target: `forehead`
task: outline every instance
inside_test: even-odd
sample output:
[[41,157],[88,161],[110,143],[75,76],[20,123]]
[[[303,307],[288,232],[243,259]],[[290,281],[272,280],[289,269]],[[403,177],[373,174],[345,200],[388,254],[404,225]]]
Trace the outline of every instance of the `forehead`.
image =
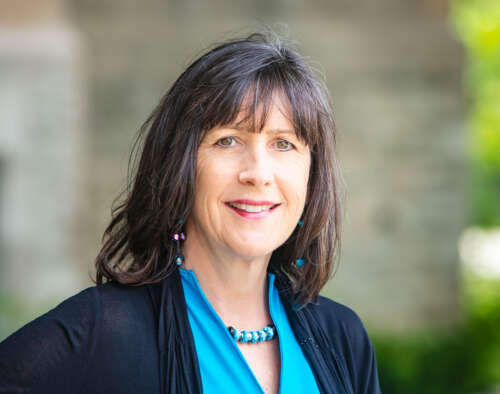
[[275,92],[268,99],[261,102],[255,102],[249,93],[245,96],[234,120],[226,125],[237,130],[251,132],[261,132],[265,128],[270,131],[279,131],[295,133],[293,122],[293,115],[291,106],[288,100],[281,94]]

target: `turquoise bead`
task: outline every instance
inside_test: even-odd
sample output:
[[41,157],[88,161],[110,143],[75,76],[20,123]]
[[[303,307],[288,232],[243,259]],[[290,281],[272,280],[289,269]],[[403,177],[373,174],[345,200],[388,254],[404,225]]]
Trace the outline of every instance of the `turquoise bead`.
[[269,340],[273,338],[274,336],[274,330],[270,327],[268,326],[264,328],[265,333],[266,331],[267,336],[267,340]]
[[253,331],[252,334],[252,338],[251,343],[256,343],[258,340],[259,339],[259,335],[257,331]]
[[175,260],[177,266],[181,266],[184,260],[184,256],[181,254],[177,254]]
[[241,330],[233,328],[232,335],[234,340],[238,341],[241,337]]

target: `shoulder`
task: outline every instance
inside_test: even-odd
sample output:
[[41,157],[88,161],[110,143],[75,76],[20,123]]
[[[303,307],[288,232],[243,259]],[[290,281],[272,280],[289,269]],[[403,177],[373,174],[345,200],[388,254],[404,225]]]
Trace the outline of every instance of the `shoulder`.
[[323,296],[318,296],[318,302],[315,304],[309,304],[307,307],[314,310],[317,315],[319,322],[326,327],[331,327],[342,326],[349,327],[350,330],[356,330],[354,331],[364,330],[364,326],[358,314],[354,310],[347,306]]
[[113,282],[89,287],[66,299],[47,312],[20,329],[13,336],[25,333],[40,333],[49,332],[54,333],[60,331],[67,334],[70,342],[77,341],[81,344],[86,341],[88,345],[102,335],[102,331],[112,331],[125,333],[124,328],[128,327],[130,322],[139,318],[143,318],[148,311],[152,310],[145,286],[128,286]]
[[329,346],[333,348],[338,356],[343,359],[348,372],[356,392],[363,393],[380,393],[375,352],[373,346],[366,329],[360,317],[354,310],[347,306],[325,297],[319,296],[317,304],[309,304],[305,307],[313,313],[315,323],[319,326],[328,340]]
[[120,336],[126,336],[134,333],[133,328],[139,328],[140,324],[151,324],[153,320],[153,313],[147,290],[144,286],[133,287],[112,282],[89,287],[66,299],[50,310],[22,327],[5,340],[4,344],[22,339],[31,341],[43,337],[48,342],[66,343],[74,349],[79,348],[91,351],[96,345],[98,340],[108,334],[114,334]]
[[64,301],[50,313],[58,315],[75,315],[79,325],[87,321],[99,337],[108,339],[132,336],[142,327],[153,324],[154,314],[146,286],[129,286],[114,282],[109,282],[104,284],[90,287]]
[[372,345],[367,333],[366,329],[359,315],[352,309],[345,305],[322,296],[318,296],[318,302],[314,304],[309,304],[305,307],[314,315],[316,324],[320,326],[322,330],[336,347],[340,347],[349,352],[360,352],[371,351]]
[[[139,369],[153,380],[156,372],[154,316],[147,290],[144,286],[134,287],[111,283],[90,287],[68,298],[51,310],[24,326],[0,343],[0,392],[82,392],[84,385],[99,382],[104,374],[119,385],[127,371]],[[138,360],[136,355],[145,355],[146,360]]]
[[75,315],[81,319],[84,317],[95,317],[103,312],[109,313],[114,311],[114,313],[122,313],[125,311],[132,311],[143,305],[147,300],[147,292],[143,286],[128,286],[113,282],[103,284],[89,287],[70,297],[63,301],[58,305],[46,314],[50,316],[58,316],[58,317]]

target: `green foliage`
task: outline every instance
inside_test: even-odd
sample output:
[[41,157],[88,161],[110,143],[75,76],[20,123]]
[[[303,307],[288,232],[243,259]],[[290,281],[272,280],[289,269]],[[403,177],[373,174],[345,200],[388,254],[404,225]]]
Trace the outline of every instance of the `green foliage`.
[[441,394],[445,393],[462,394],[485,392],[500,384],[500,280],[480,278],[468,272],[464,277],[464,288],[463,309],[465,317],[464,324],[452,333],[447,334],[433,332],[402,338],[372,336],[377,358],[382,391],[385,394]]
[[469,120],[471,167],[470,197],[473,215],[470,223],[485,227],[496,226],[500,225],[500,75],[500,0],[454,0],[452,4],[451,19],[465,48],[467,57],[466,89],[470,104]]
[[[445,394],[490,393],[500,387],[500,280],[480,278],[469,271],[463,274],[463,291],[462,308],[464,320],[461,326],[449,333],[437,332],[420,333],[410,337],[389,338],[382,336],[372,336],[377,356],[383,394]],[[470,179],[468,192],[472,215],[469,224],[490,227],[500,225],[500,0],[452,0],[451,20],[465,48],[467,61],[465,80],[469,106]]]
[[0,342],[15,331],[24,325],[47,311],[57,304],[57,300],[52,300],[48,299],[35,305],[29,306],[26,302],[16,298],[6,293],[0,293]]
[[25,308],[22,303],[6,294],[0,294],[0,341],[4,339],[8,334],[12,333],[15,329],[20,327],[25,318],[26,313]]

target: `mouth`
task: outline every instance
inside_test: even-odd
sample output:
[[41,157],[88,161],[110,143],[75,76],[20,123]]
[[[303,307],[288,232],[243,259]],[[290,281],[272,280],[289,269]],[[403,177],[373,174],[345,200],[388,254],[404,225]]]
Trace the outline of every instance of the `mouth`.
[[251,202],[253,203],[245,202],[227,202],[226,205],[230,208],[236,213],[246,218],[253,219],[259,219],[264,218],[270,215],[280,204],[275,204],[267,201],[265,202]]

